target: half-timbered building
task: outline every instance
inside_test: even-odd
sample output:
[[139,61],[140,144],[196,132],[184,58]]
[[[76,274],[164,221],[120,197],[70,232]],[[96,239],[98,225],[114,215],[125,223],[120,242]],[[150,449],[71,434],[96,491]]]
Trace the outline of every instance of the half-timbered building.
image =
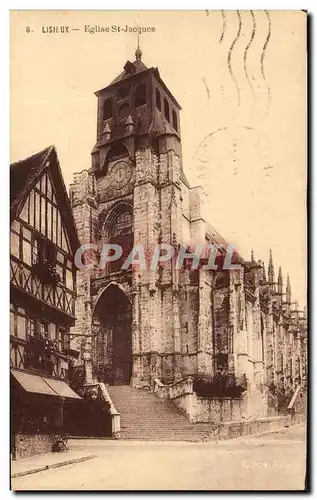
[[10,174],[10,193],[11,197],[10,218],[10,272],[10,347],[12,422],[12,452],[16,458],[52,448],[52,433],[62,433],[63,409],[70,401],[80,398],[68,385],[69,362],[73,353],[69,348],[69,330],[75,321],[76,273],[73,258],[79,244],[69,201],[55,148],[52,146],[24,160],[11,165]]

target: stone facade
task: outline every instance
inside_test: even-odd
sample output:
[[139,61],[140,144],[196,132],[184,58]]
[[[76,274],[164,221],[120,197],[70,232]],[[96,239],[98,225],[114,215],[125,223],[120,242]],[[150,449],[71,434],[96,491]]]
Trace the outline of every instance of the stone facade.
[[[179,118],[180,106],[162,81],[157,68],[145,68],[138,50],[135,63],[127,62],[122,73],[107,87],[98,92],[97,141],[92,152],[92,166],[89,170],[74,174],[74,181],[70,189],[70,197],[81,244],[97,244],[90,269],[81,269],[77,275],[76,324],[73,333],[79,335],[73,342],[85,361],[88,381],[93,379],[110,384],[130,384],[137,387],[152,387],[156,378],[169,385],[188,376],[212,376],[218,372],[233,373],[238,380],[247,379],[250,394],[274,395],[292,393],[297,385],[306,383],[306,317],[293,306],[289,281],[284,294],[281,271],[276,284],[272,256],[269,265],[269,275],[266,279],[263,262],[256,262],[253,257],[248,261],[235,254],[238,269],[206,269],[202,266],[178,270],[174,259],[161,263],[152,270],[149,265],[156,244],[170,244],[176,252],[181,248],[193,248],[193,243],[228,245],[204,217],[202,188],[190,186],[183,171]],[[118,243],[124,248],[121,260],[107,263],[103,269],[97,268],[103,243]],[[135,264],[124,270],[120,267],[133,246],[143,245],[147,269]]]

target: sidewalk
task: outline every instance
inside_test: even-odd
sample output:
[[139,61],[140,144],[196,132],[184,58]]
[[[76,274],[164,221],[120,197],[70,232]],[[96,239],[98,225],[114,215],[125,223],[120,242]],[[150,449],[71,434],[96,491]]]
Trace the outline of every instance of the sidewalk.
[[30,457],[17,460],[11,460],[11,478],[14,478],[42,471],[47,469],[59,467],[70,464],[85,461],[96,457],[97,455],[78,450],[65,450],[67,451],[60,452],[41,454]]

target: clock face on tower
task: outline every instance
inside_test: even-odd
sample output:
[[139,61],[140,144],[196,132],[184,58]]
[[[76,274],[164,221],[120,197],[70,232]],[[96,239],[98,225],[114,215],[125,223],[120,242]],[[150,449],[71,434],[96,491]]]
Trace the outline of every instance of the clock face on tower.
[[132,176],[132,170],[131,166],[128,162],[124,161],[120,161],[114,165],[111,170],[110,175],[110,181],[112,186],[116,189],[121,189],[125,188],[130,181]]

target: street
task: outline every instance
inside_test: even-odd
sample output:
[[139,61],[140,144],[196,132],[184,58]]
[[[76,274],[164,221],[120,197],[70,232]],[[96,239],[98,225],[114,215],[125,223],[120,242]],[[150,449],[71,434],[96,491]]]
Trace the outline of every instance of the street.
[[70,449],[86,450],[94,453],[98,456],[90,460],[12,479],[12,489],[17,490],[230,490],[304,490],[306,450],[304,424],[256,437],[240,438],[228,441],[196,443],[116,441],[94,440],[70,440]]

